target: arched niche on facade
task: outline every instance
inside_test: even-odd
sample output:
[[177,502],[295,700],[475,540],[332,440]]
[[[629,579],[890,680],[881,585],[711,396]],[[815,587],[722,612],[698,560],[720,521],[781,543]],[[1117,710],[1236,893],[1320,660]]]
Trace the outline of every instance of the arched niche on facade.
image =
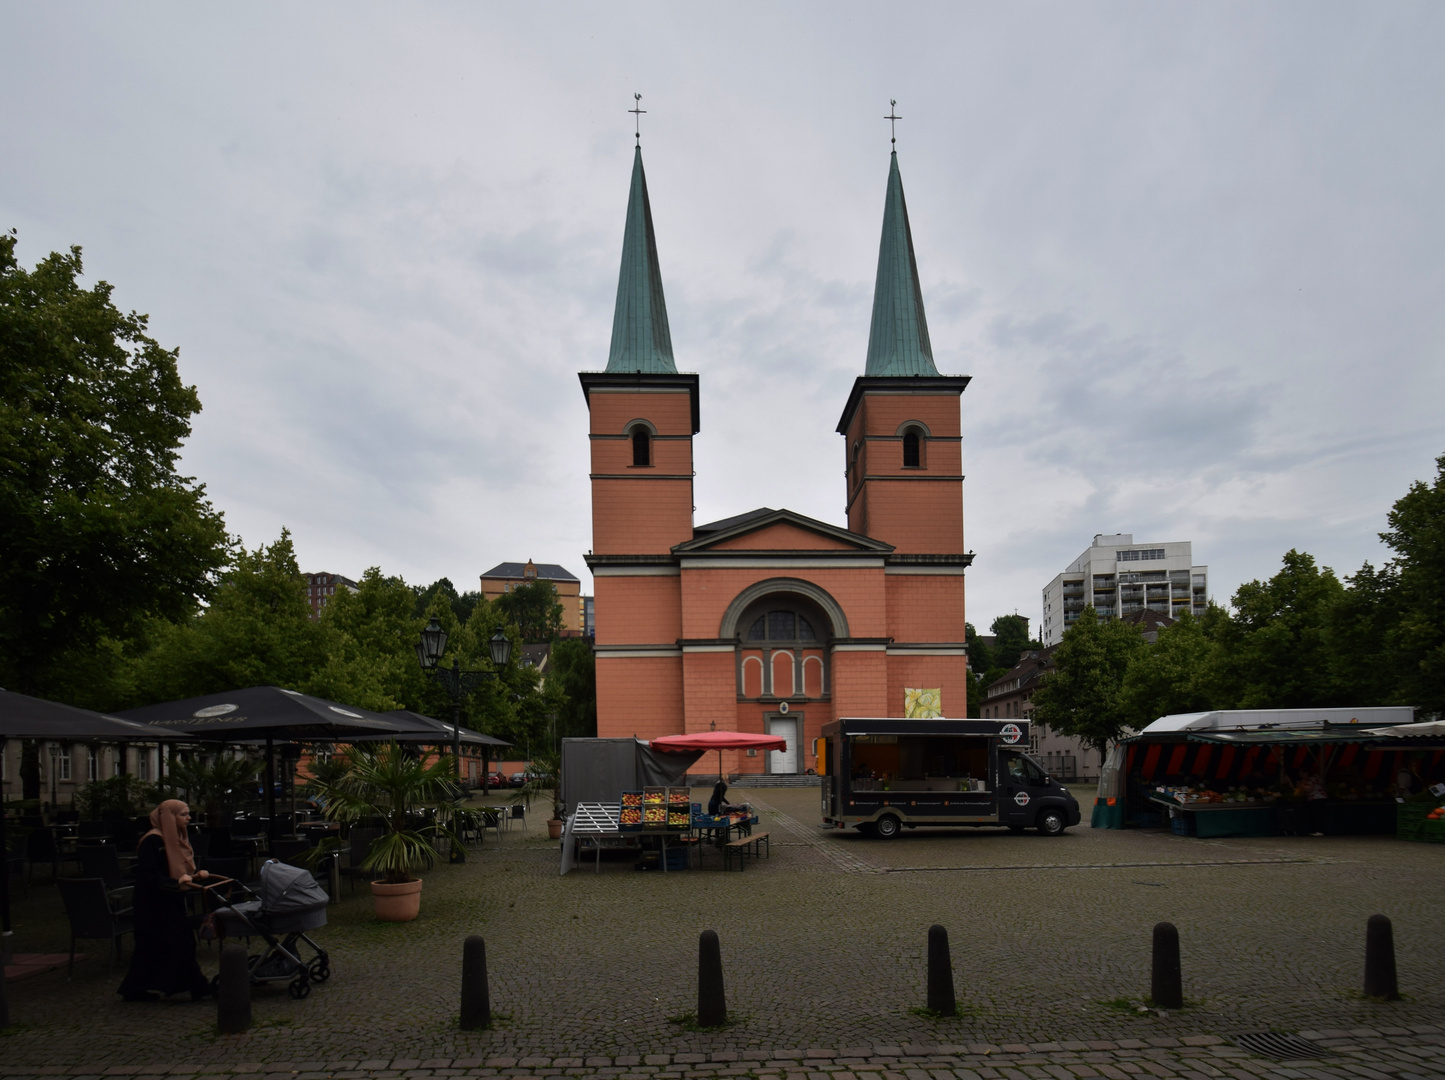
[[829,641],[848,634],[846,617],[837,603],[827,592],[810,583],[793,579],[772,579],[747,588],[731,603],[721,626],[722,635],[737,641],[737,693],[739,700],[821,700],[831,696]]

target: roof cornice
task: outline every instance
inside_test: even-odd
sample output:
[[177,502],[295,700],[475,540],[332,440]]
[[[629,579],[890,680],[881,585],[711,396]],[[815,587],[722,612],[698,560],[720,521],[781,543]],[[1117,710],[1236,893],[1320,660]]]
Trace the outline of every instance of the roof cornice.
[[692,435],[700,431],[699,376],[695,373],[608,372],[580,372],[579,379],[590,408],[590,395],[595,391],[679,392],[686,391],[690,396]]
[[865,376],[856,377],[836,430],[840,434],[846,434],[854,414],[865,393],[886,393],[901,394],[924,393],[950,393],[960,395],[971,380],[971,376],[963,375],[901,376]]
[[[852,545],[852,550],[806,549],[791,549],[776,554],[801,555],[823,558],[831,556],[856,556],[860,551],[885,555],[894,552],[894,546],[831,524],[784,509],[780,509],[759,517],[752,518],[726,529],[708,533],[674,546],[671,550],[678,555],[703,552],[719,543],[779,524],[787,524]],[[776,553],[753,550],[735,550],[737,556],[754,556]],[[708,554],[735,554],[731,549],[726,552],[708,552]]]

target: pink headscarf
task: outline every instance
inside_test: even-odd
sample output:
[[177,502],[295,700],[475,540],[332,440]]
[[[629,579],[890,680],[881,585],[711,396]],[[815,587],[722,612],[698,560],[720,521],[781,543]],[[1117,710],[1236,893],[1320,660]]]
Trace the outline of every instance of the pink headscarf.
[[162,802],[150,813],[149,818],[152,828],[145,836],[157,835],[161,837],[165,847],[170,876],[178,880],[185,874],[195,875],[196,871],[193,850],[189,841],[187,827],[180,821],[180,815],[189,811],[188,805],[180,800],[170,799]]

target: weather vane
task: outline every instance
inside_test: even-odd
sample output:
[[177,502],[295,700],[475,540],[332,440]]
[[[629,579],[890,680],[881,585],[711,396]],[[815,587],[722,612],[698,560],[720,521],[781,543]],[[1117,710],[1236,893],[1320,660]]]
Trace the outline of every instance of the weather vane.
[[641,94],[634,92],[635,106],[632,110],[627,110],[635,116],[635,136],[637,140],[637,145],[640,145],[640,115],[647,111],[640,109],[640,104]]
[[890,99],[890,114],[884,118],[890,120],[891,143],[896,144],[896,121],[903,118],[894,114],[896,111],[896,99]]

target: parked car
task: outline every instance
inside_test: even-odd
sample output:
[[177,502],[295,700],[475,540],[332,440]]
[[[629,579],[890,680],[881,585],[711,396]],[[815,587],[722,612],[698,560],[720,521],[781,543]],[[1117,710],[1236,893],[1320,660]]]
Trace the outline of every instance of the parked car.
[[484,778],[483,786],[488,789],[500,788],[507,785],[507,779],[499,771],[494,771],[486,774]]
[[526,781],[526,773],[519,771],[511,774],[509,783],[513,787],[521,787]]

